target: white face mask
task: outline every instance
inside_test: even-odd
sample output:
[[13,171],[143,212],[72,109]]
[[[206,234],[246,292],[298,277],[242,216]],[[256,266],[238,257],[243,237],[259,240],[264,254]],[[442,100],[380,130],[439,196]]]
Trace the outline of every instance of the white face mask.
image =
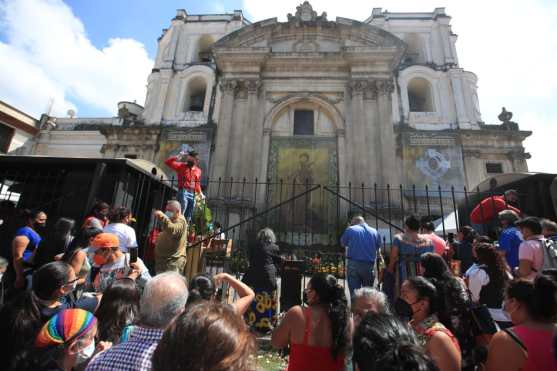
[[165,211],[165,215],[170,218],[173,218],[175,215],[175,213],[171,211],[167,211],[169,210]]
[[76,360],[76,364],[81,364],[89,360],[93,355],[95,351],[95,343],[94,338],[91,343],[86,347],[80,350],[77,354]]

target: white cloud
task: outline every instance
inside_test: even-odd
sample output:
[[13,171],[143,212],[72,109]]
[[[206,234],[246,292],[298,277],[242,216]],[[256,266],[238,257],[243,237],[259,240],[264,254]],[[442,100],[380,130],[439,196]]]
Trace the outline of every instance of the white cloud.
[[[557,173],[557,162],[549,160],[555,157],[552,139],[557,138],[557,75],[554,71],[557,51],[557,2],[534,0],[526,2],[518,0],[470,0],[466,1],[446,0],[389,0],[382,3],[363,0],[314,0],[310,3],[318,13],[325,11],[332,21],[337,15],[362,21],[371,15],[372,7],[382,6],[394,12],[431,11],[436,7],[446,7],[446,11],[452,18],[452,30],[459,35],[457,46],[460,66],[477,74],[479,79],[479,96],[483,119],[486,123],[497,124],[497,116],[503,106],[514,112],[514,120],[520,124],[521,129],[534,131],[533,135],[524,144],[533,157],[529,164],[531,170]],[[264,3],[258,0],[243,0],[244,8],[253,21],[274,17],[284,22],[287,13],[294,13],[301,0],[286,0]]]
[[75,109],[76,104],[81,103],[98,108],[100,115],[112,115],[117,111],[116,102],[123,100],[136,100],[140,103],[144,102],[146,80],[153,63],[142,44],[132,39],[113,38],[108,41],[108,45],[101,49],[96,48],[88,38],[82,22],[74,15],[69,7],[60,0],[8,0],[0,3],[0,24],[7,37],[7,43],[0,43],[0,99],[36,116],[45,111],[51,99],[54,99],[53,114],[64,115],[69,108]]

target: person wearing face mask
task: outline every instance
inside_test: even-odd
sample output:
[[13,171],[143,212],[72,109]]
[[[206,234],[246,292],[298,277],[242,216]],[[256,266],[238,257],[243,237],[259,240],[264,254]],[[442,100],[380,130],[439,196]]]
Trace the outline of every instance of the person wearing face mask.
[[43,233],[46,226],[47,216],[43,211],[33,212],[24,209],[23,213],[26,220],[26,225],[17,230],[12,243],[12,256],[13,262],[12,266],[15,274],[15,278],[14,287],[18,290],[26,288],[26,277],[32,273],[32,263],[31,259],[34,252],[42,239],[40,234]]
[[198,153],[192,150],[186,154],[181,152],[179,156],[175,156],[168,158],[165,162],[165,164],[177,173],[178,181],[178,199],[185,218],[189,223],[191,220],[195,205],[195,194],[199,194],[203,200],[205,197],[201,189],[201,180],[202,170],[197,166],[198,162]]
[[105,342],[99,343],[96,347],[94,338],[97,331],[97,321],[91,312],[80,309],[66,309],[53,316],[41,329],[37,335],[33,345],[16,356],[12,364],[12,370],[37,370],[60,371],[70,371],[77,367],[83,368],[94,354],[110,348],[111,344]]
[[7,362],[11,359],[16,351],[30,344],[43,324],[60,311],[65,309],[78,308],[94,312],[99,304],[101,296],[95,295],[75,301],[71,294],[77,283],[76,276],[71,266],[63,262],[58,261],[46,264],[33,273],[32,289],[21,294],[5,305],[0,312],[0,331],[3,335],[0,339],[0,359]]
[[96,202],[91,211],[86,218],[82,226],[82,229],[91,228],[103,229],[109,222],[108,218],[110,206],[106,203],[101,201]]
[[187,233],[188,225],[184,217],[181,212],[181,206],[178,201],[172,200],[167,202],[165,212],[158,210],[154,213],[155,217],[159,219],[161,224],[161,231],[156,242],[155,251],[155,272],[160,273],[167,271],[175,271],[183,274],[186,262],[186,253]]
[[546,275],[538,275],[533,282],[525,280],[516,280],[510,283],[506,290],[503,309],[511,319],[514,326],[498,332],[494,335],[489,345],[486,371],[496,371],[500,370],[511,371],[532,371],[536,370],[553,371],[557,370],[557,361],[553,352],[553,340],[557,325],[557,283],[554,278]]
[[116,235],[109,233],[100,233],[92,239],[90,248],[93,253],[93,261],[96,267],[98,267],[98,272],[92,280],[92,285],[96,292],[103,292],[114,280],[125,277],[133,279],[141,290],[145,284],[151,277],[142,260],[139,257],[136,262],[131,262],[129,253],[122,252],[119,247],[119,240]]
[[410,325],[415,331],[422,346],[426,349],[426,353],[433,359],[440,371],[459,371],[461,368],[461,351],[457,339],[439,320],[437,316],[438,304],[439,301],[437,289],[431,282],[423,277],[412,277],[404,282],[401,288],[401,295],[395,305],[395,309],[398,315],[403,318],[410,318]]

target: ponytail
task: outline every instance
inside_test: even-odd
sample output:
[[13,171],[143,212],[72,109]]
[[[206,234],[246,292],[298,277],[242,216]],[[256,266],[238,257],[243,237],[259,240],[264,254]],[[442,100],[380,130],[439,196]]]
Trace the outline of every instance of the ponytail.
[[335,359],[347,349],[349,335],[348,332],[348,304],[343,287],[338,284],[335,276],[319,273],[312,276],[310,280],[309,284],[315,291],[321,304],[327,305],[328,309],[328,316],[331,323],[332,339],[331,354]]
[[331,351],[333,358],[337,358],[340,353],[344,352],[347,346],[349,334],[348,333],[348,305],[344,290],[344,288],[338,284],[336,284],[332,289],[332,299],[329,308],[328,315],[331,322],[332,336],[332,344]]

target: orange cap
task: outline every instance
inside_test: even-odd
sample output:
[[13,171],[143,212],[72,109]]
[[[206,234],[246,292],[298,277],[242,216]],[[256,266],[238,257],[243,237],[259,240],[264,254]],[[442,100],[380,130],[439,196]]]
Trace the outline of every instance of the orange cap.
[[96,235],[92,241],[91,243],[91,247],[96,248],[108,248],[119,247],[119,240],[117,236],[111,233],[99,233],[101,234]]

